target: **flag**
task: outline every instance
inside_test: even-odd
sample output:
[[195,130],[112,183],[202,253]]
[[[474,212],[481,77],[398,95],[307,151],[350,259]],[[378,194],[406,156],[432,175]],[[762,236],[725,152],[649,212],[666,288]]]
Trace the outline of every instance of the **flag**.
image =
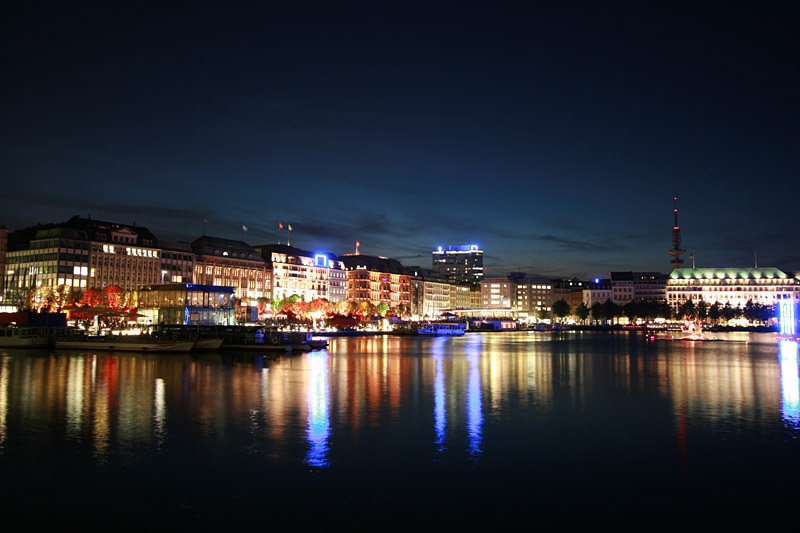
[[242,230],[246,232],[247,230],[248,232],[248,229],[246,225],[243,225],[242,228]]
[[694,253],[691,253],[689,256],[690,259],[693,259],[694,257]]
[[288,231],[292,231],[292,229],[291,225],[288,225]]
[[283,227],[282,223],[279,222],[279,229],[283,229]]

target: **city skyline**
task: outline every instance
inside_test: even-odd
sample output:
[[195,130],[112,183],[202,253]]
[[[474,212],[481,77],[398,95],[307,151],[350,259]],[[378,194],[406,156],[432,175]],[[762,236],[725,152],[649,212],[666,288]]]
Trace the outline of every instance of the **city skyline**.
[[349,254],[360,241],[361,252],[428,266],[435,247],[475,242],[485,251],[486,273],[521,271],[534,275],[591,279],[615,270],[670,271],[673,197],[677,196],[686,267],[693,252],[698,267],[752,266],[757,252],[759,265],[800,269],[800,237],[791,231],[791,199],[797,191],[798,70],[795,6],[740,7],[676,3],[664,6],[609,5],[601,9],[587,4],[482,7],[478,5],[378,6],[363,4],[284,6],[201,4],[56,7],[21,3],[3,7],[3,41],[10,80],[0,90],[8,106],[2,130],[4,193],[0,199],[0,220],[10,231],[38,223],[58,223],[76,215],[147,227],[161,239],[190,241],[202,234],[241,240],[256,245],[286,241],[277,224],[293,224],[292,245]]

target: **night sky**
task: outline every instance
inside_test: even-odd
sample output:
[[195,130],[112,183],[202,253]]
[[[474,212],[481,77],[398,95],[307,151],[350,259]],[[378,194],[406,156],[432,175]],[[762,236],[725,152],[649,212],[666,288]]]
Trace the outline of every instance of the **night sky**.
[[245,240],[254,245],[278,242],[278,222],[292,225],[291,243],[306,250],[352,253],[357,239],[363,252],[429,267],[436,245],[476,243],[483,247],[489,275],[520,270],[531,275],[596,277],[614,270],[669,270],[673,196],[678,196],[684,249],[695,252],[697,266],[752,266],[757,251],[759,265],[800,270],[800,235],[796,229],[800,171],[800,45],[797,3],[566,2],[518,3],[249,3],[40,2],[4,2],[0,10],[0,39],[3,53],[0,223],[12,230],[37,223],[60,222],[74,215],[145,226],[161,238],[190,241],[204,233],[215,236]]

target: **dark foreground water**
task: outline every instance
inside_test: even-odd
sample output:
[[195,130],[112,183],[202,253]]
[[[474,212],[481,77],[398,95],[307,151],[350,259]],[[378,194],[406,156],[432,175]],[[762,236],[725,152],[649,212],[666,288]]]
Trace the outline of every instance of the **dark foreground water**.
[[621,525],[644,527],[704,525],[765,525],[797,520],[800,461],[800,399],[797,343],[777,344],[774,335],[728,335],[729,342],[647,341],[643,334],[539,333],[469,334],[461,338],[367,337],[333,339],[328,351],[274,357],[267,354],[149,355],[0,350],[0,506],[5,520],[25,526],[81,524],[100,529],[124,527],[260,530],[274,526],[305,528],[342,523],[360,528],[470,526],[516,523],[528,526]]

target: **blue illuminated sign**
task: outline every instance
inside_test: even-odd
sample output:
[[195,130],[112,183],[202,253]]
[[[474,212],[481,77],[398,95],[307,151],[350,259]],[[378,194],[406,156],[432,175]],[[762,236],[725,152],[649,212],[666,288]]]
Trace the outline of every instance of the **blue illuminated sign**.
[[323,254],[316,254],[315,257],[315,266],[323,267],[327,268],[328,266],[328,260],[327,255]]

